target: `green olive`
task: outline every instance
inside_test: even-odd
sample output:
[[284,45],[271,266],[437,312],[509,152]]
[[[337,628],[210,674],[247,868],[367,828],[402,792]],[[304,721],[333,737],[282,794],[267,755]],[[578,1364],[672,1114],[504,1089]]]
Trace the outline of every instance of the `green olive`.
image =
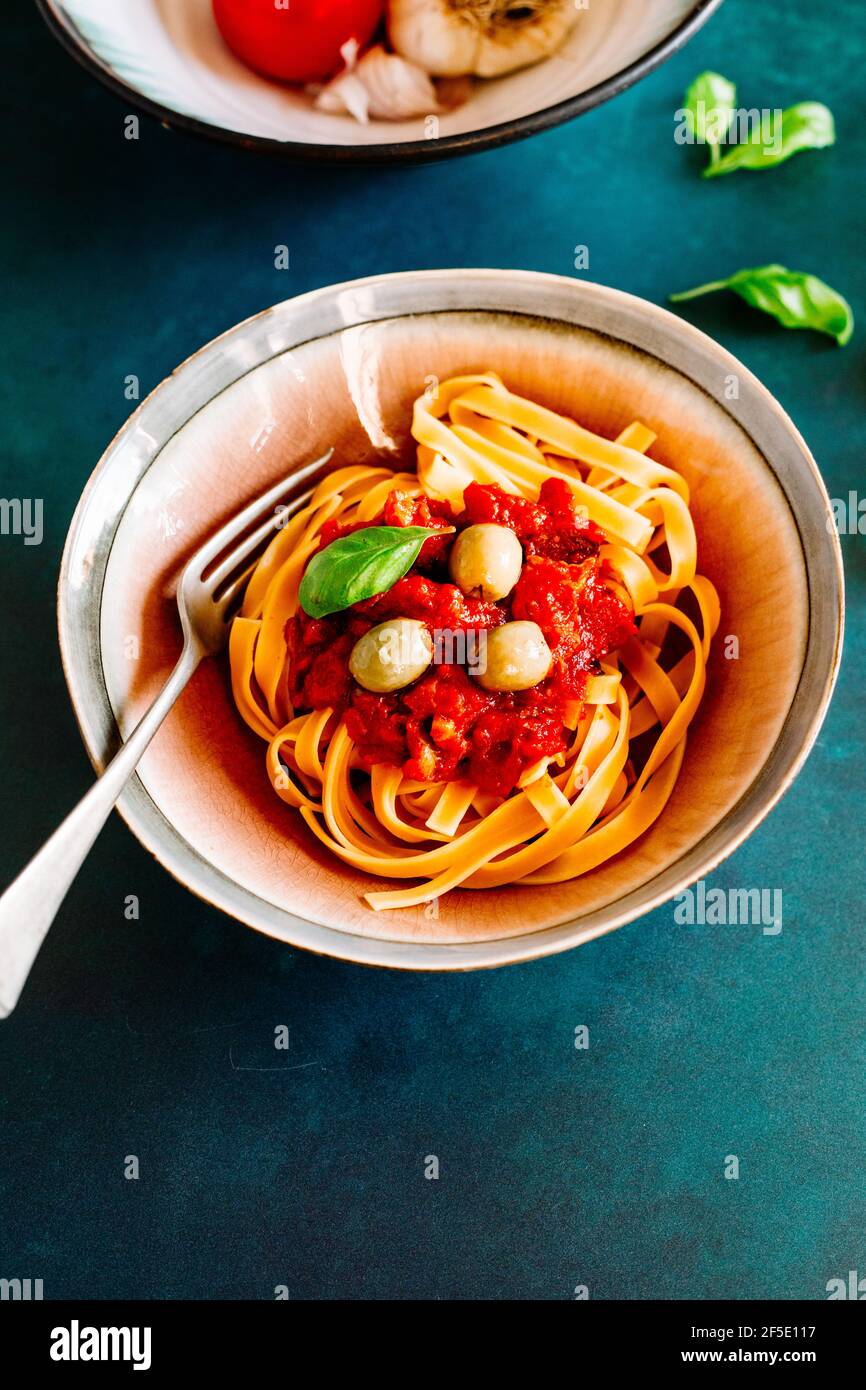
[[459,534],[452,547],[449,559],[449,569],[452,578],[465,594],[479,596],[488,601],[497,601],[511,592],[520,576],[523,558],[521,545],[515,533],[506,527],[491,523],[471,525]]
[[427,629],[421,621],[407,618],[397,618],[381,623],[362,636],[355,644],[349,658],[349,669],[356,682],[368,691],[379,693],[391,692],[403,688],[422,675],[431,663],[433,655],[433,642]]
[[540,627],[533,621],[519,620],[507,623],[486,633],[486,664],[476,678],[485,689],[496,691],[520,691],[529,689],[539,683],[550,673],[553,657]]

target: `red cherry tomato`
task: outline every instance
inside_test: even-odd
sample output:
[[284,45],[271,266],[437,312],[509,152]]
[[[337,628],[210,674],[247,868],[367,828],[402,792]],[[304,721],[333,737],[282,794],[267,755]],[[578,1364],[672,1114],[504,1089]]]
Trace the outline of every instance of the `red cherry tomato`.
[[227,44],[244,63],[266,76],[297,83],[324,81],[336,73],[342,65],[340,49],[349,39],[356,39],[361,46],[369,41],[382,17],[385,0],[289,0],[288,6],[277,0],[213,0],[213,10],[218,27]]

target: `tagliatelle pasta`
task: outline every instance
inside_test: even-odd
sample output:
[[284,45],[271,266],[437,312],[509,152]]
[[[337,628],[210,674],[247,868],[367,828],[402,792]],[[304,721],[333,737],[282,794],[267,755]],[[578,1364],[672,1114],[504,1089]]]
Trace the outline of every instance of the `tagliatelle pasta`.
[[[364,895],[373,909],[412,907],[454,889],[560,882],[590,871],[638,839],[659,816],[673,790],[685,751],[688,729],[703,696],[709,647],[721,617],[716,590],[697,570],[697,544],[684,477],[647,456],[656,435],[636,421],[613,441],[510,391],[493,372],[451,379],[415,402],[412,429],[417,446],[417,472],[398,473],[376,466],[338,467],[276,535],[254,571],[230,636],[233,700],[250,729],[267,743],[266,768],[275,791],[333,854],[359,871],[398,883]],[[551,653],[550,676],[533,687],[483,687],[483,673],[450,665],[393,694],[371,696],[351,681],[343,654],[360,632],[422,600],[458,613],[464,632],[476,614],[490,647],[496,629],[541,626]],[[322,625],[301,611],[298,588],[312,556],[348,529],[424,515],[431,537],[406,579]],[[516,530],[525,559],[514,591],[494,604],[464,595],[442,575],[456,534],[465,529],[470,512]],[[422,617],[436,637],[426,609],[415,607],[407,619]],[[329,679],[341,697],[326,704]],[[574,615],[558,626],[551,613]],[[401,750],[377,759],[377,748]]]

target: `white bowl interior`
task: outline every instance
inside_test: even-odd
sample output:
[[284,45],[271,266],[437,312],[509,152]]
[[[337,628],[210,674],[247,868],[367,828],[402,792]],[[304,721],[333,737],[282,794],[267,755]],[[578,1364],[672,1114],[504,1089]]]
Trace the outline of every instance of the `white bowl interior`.
[[[259,77],[238,61],[225,45],[214,22],[210,0],[53,0],[100,62],[143,96],[201,121],[255,137],[323,145],[378,145],[421,140],[432,134],[423,117],[401,122],[372,121],[364,127],[349,117],[317,112],[306,94]],[[435,138],[465,134],[524,117],[567,100],[626,70],[671,35],[695,8],[694,0],[594,0],[578,13],[576,24],[562,48],[543,62],[504,77],[477,83],[469,100],[462,107],[438,117]]]

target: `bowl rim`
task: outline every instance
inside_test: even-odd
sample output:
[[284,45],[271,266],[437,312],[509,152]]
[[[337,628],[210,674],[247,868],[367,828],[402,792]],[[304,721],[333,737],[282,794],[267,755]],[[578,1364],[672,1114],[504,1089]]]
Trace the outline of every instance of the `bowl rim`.
[[302,141],[281,141],[270,137],[256,136],[207,122],[178,111],[139,92],[96,55],[62,7],[62,0],[36,0],[37,8],[51,33],[81,66],[117,96],[160,121],[167,128],[182,131],[213,142],[273,155],[295,162],[352,163],[375,165],[393,163],[430,163],[453,156],[467,154],[508,144],[564,123],[610,100],[655,70],[683,47],[719,9],[725,0],[694,0],[693,6],[673,31],[638,59],[586,91],[535,112],[480,129],[430,140],[351,145],[310,143]]
[[[69,526],[58,579],[57,610],[62,665],[80,732],[94,767],[100,773],[121,740],[102,668],[100,633],[105,571],[121,517],[145,473],[177,429],[218,394],[210,380],[199,383],[212,393],[179,423],[145,432],[152,449],[136,477],[127,479],[123,498],[114,497],[110,528],[100,516],[87,527],[90,504],[119,449],[168,394],[218,361],[223,369],[234,339],[245,346],[235,374],[219,390],[309,337],[288,344],[276,342],[273,330],[267,336],[267,353],[252,363],[246,334],[273,316],[300,319],[311,309],[322,322],[328,300],[338,324],[313,335],[314,340],[346,327],[430,312],[489,312],[552,320],[532,307],[545,289],[564,305],[555,322],[604,333],[604,329],[584,320],[618,311],[634,322],[652,321],[674,332],[684,350],[706,353],[740,377],[740,400],[754,401],[764,411],[767,428],[780,429],[797,454],[822,510],[811,531],[826,538],[824,586],[820,586],[821,608],[815,607],[819,587],[812,583],[801,523],[787,491],[777,477],[799,532],[808,587],[809,619],[803,663],[786,720],[769,755],[738,801],[698,842],[621,899],[569,921],[516,936],[455,943],[418,942],[352,934],[307,920],[265,901],[205,860],[173,827],[135,774],[116,807],[141,844],[185,887],[244,924],[291,945],[356,963],[414,970],[465,970],[510,964],[558,953],[615,929],[657,908],[715,869],[752,833],[792,784],[814,744],[827,711],[840,665],[844,627],[844,584],[841,547],[824,481],[804,440],[777,400],[741,362],[701,331],[663,307],[608,286],[546,273],[495,269],[456,269],[374,275],[313,290],[259,311],[197,349],[140,403],[110,442],[85,485]],[[75,607],[70,572],[76,553],[85,554],[99,587]],[[417,300],[441,298],[443,303],[390,306],[388,296],[406,286],[415,288]],[[806,703],[806,722],[784,748],[787,728],[796,705]],[[754,442],[754,438],[738,412],[718,400]],[[508,303],[485,303],[498,289],[506,289]],[[567,317],[564,302],[569,295],[581,317]],[[373,313],[371,295],[378,287],[384,300]],[[656,355],[657,360],[687,376],[682,367]],[[756,443],[774,477],[772,462]],[[652,357],[644,344],[631,344]]]

